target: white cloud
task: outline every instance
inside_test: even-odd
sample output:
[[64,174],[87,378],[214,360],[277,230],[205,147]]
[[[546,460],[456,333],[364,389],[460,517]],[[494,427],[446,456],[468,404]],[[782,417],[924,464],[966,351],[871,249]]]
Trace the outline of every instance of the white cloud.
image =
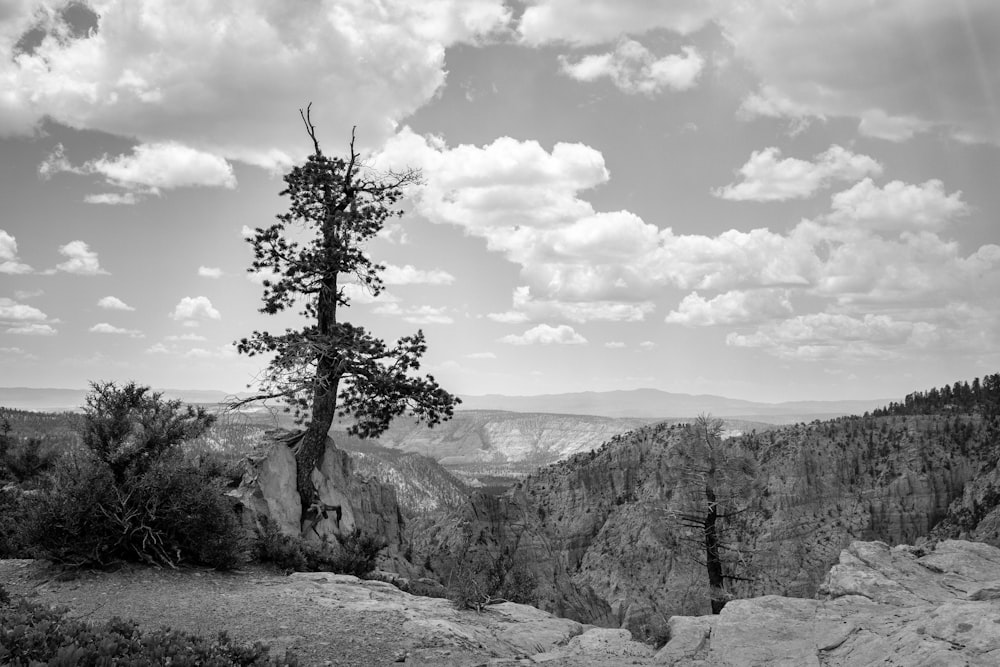
[[255,236],[255,229],[247,225],[242,225],[240,233],[242,237],[246,238],[250,238]]
[[501,342],[515,345],[550,344],[584,344],[588,341],[571,327],[567,325],[560,325],[555,327],[545,324],[540,324],[526,331],[520,335],[509,335],[499,339]]
[[4,230],[0,229],[0,273],[11,274],[21,274],[30,273],[33,269],[19,260],[16,238]]
[[847,190],[836,194],[832,198],[833,213],[829,218],[836,222],[858,224],[870,229],[889,231],[911,229],[939,229],[955,218],[968,213],[970,208],[962,201],[960,190],[946,195],[943,184],[940,180],[930,180],[920,185],[912,185],[895,180],[880,188],[867,178]]
[[447,272],[439,269],[427,270],[417,269],[411,265],[397,266],[387,263],[381,277],[386,285],[394,285],[424,284],[437,285],[447,285],[453,283],[456,278]]
[[522,15],[518,27],[522,40],[527,44],[536,46],[552,42],[565,42],[577,45],[597,44],[613,41],[623,34],[637,34],[659,28],[665,28],[683,35],[692,33],[704,26],[711,17],[713,10],[710,3],[699,0],[673,0],[669,2],[650,2],[646,0],[590,0],[582,3],[577,0],[531,0]]
[[170,317],[175,320],[193,321],[199,319],[210,319],[217,320],[221,319],[221,315],[208,298],[204,296],[198,296],[196,297],[183,297],[176,306]]
[[373,296],[370,290],[363,286],[355,283],[346,283],[340,286],[351,304],[358,304],[363,305],[376,303],[381,304],[395,303],[398,299],[384,290],[377,296]]
[[56,335],[57,331],[51,326],[47,324],[37,323],[25,323],[12,326],[4,331],[9,334],[39,336],[49,336]]
[[651,301],[638,302],[594,301],[566,301],[534,299],[528,286],[520,286],[514,289],[512,300],[512,310],[501,313],[489,313],[487,317],[500,323],[519,323],[529,321],[549,320],[555,318],[565,319],[577,323],[582,323],[595,320],[629,322],[641,321],[656,308]]
[[675,311],[670,312],[665,319],[666,323],[680,324],[688,326],[711,326],[740,324],[782,318],[792,313],[788,290],[772,289],[747,291],[729,291],[707,299],[694,292],[686,296]]
[[42,321],[47,319],[47,316],[40,310],[34,307],[16,302],[8,298],[0,297],[0,321],[25,321],[29,320]]
[[901,348],[923,348],[937,340],[936,327],[930,323],[901,321],[887,315],[866,314],[862,318],[841,314],[817,313],[796,317],[762,327],[752,334],[729,333],[726,340],[727,345],[738,347],[761,348],[781,358],[805,360],[820,360],[831,359],[854,360],[886,358],[897,354]]
[[604,347],[611,349],[622,349],[626,347],[626,343],[619,341],[611,341],[604,343]]
[[[91,4],[98,17],[96,30],[88,35],[70,35],[58,12],[47,12],[41,28],[51,33],[36,48],[10,58],[15,42],[37,22],[36,2],[9,7],[0,36],[0,51],[8,55],[0,64],[4,93],[0,100],[0,134],[30,134],[44,116],[72,128],[102,131],[135,138],[142,145],[177,143],[195,151],[272,168],[300,160],[310,148],[294,111],[311,99],[317,125],[335,133],[358,123],[358,136],[365,146],[379,145],[398,122],[431,99],[445,82],[444,49],[457,42],[476,42],[507,27],[512,11],[500,0],[389,0],[377,3],[360,0],[283,5],[264,0],[212,3],[190,0],[145,0],[137,10],[134,0],[96,0]],[[339,149],[345,136],[325,135]]]
[[478,352],[476,353],[472,353],[465,355],[466,358],[473,359],[493,359],[498,358],[496,354],[492,352]]
[[146,353],[153,354],[167,354],[171,351],[162,343],[157,343],[146,349]]
[[714,195],[729,200],[772,201],[806,198],[835,181],[856,181],[868,175],[880,175],[883,167],[870,156],[856,154],[837,145],[833,145],[824,152],[816,155],[813,162],[792,158],[781,159],[781,151],[775,147],[754,151],[749,159],[739,170],[742,182],[713,190]]
[[100,267],[99,260],[96,252],[90,250],[88,244],[80,240],[76,240],[59,247],[59,253],[67,257],[67,261],[57,265],[54,270],[80,275],[90,276],[97,275],[108,275],[107,271]]
[[862,133],[891,140],[901,140],[934,126],[969,140],[1000,143],[995,111],[1000,87],[1000,44],[995,38],[1000,6],[991,0],[944,2],[937,0],[892,0],[874,5],[867,0],[841,0],[837,2],[733,3],[721,7],[719,19],[737,58],[745,62],[763,81],[755,101],[744,106],[758,113],[795,119],[845,117],[858,119]]
[[404,308],[395,302],[388,302],[376,307],[371,311],[381,315],[401,317],[404,321],[417,324],[449,324],[454,322],[453,318],[446,314],[447,308],[426,306]]
[[145,335],[140,331],[133,329],[127,329],[114,326],[108,323],[101,322],[93,326],[89,330],[90,332],[108,334],[123,335],[127,335],[134,338],[141,338]]
[[258,285],[263,285],[264,281],[267,281],[273,283],[281,277],[281,274],[270,269],[264,269],[256,271],[248,272],[246,275],[247,280]]
[[202,277],[213,278],[220,278],[223,274],[222,269],[217,267],[211,267],[199,266],[198,271],[198,275]]
[[123,188],[124,192],[86,195],[85,202],[95,204],[124,205],[136,204],[143,196],[161,194],[163,190],[197,186],[235,188],[236,182],[231,165],[224,159],[212,154],[196,150],[175,142],[162,142],[134,146],[130,155],[107,156],[87,162],[79,167],[73,167],[66,158],[61,144],[39,167],[39,172],[45,179],[60,171],[78,174],[92,174],[102,176],[108,185]]
[[647,340],[640,342],[639,347],[643,349],[648,350],[655,348],[658,345],[652,341]]
[[405,229],[400,223],[390,223],[385,225],[376,235],[378,238],[391,243],[402,245],[408,243],[408,237]]
[[125,193],[107,193],[89,194],[84,196],[84,202],[89,204],[108,205],[114,206],[117,205],[135,205],[140,201],[140,197],[133,192],[127,192]]
[[182,357],[192,359],[230,359],[235,358],[238,354],[235,347],[231,344],[224,344],[212,349],[198,348],[193,348],[183,353]]
[[618,43],[614,51],[598,54],[587,55],[575,62],[564,56],[559,57],[563,73],[578,81],[591,82],[603,78],[609,78],[614,85],[625,93],[653,95],[668,90],[681,91],[693,88],[706,63],[704,59],[693,47],[685,47],[680,55],[673,54],[658,58],[636,40],[624,39]]
[[107,296],[100,299],[97,303],[98,306],[105,309],[128,311],[134,311],[135,309],[116,297],[112,296]]
[[171,335],[165,336],[164,340],[173,342],[180,341],[203,341],[207,339],[203,336],[198,334],[190,333],[178,335]]

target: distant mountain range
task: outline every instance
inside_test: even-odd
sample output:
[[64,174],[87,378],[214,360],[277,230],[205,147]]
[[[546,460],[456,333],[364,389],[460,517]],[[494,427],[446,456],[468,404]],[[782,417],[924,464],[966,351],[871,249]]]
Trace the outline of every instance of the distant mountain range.
[[661,418],[691,418],[703,413],[709,413],[717,417],[736,417],[771,423],[793,423],[853,414],[860,414],[888,404],[892,399],[842,400],[836,401],[797,401],[777,403],[765,403],[705,394],[701,395],[674,393],[653,389],[638,389],[606,392],[587,392],[525,396],[488,395],[463,397],[462,410],[501,410],[505,411],[654,419]]
[[[533,396],[511,396],[494,394],[463,397],[462,410],[495,410],[526,413],[538,413],[648,419],[673,418],[692,418],[703,412],[719,417],[733,417],[778,424],[824,419],[851,414],[860,414],[888,404],[892,399],[846,400],[834,401],[797,401],[778,403],[764,403],[712,395],[695,395],[669,392],[653,389],[637,389],[620,391],[553,394]],[[0,406],[18,409],[46,411],[77,410],[83,405],[87,390],[80,389],[0,387]],[[229,401],[238,394],[216,390],[158,389],[169,398],[176,398],[189,403],[211,404]]]

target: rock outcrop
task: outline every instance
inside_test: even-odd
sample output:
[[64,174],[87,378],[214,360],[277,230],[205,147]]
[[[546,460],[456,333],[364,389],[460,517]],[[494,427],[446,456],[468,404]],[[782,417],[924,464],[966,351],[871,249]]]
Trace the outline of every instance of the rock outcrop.
[[[679,490],[674,449],[684,427],[656,426],[615,438],[600,449],[539,470],[501,498],[476,495],[462,512],[421,531],[427,545],[417,545],[416,556],[430,555],[435,571],[447,575],[452,557],[468,541],[523,550],[539,583],[537,602],[542,608],[587,623],[628,629],[641,638],[654,638],[662,632],[670,615],[708,613],[707,575],[696,530],[678,518],[690,509]],[[754,510],[720,525],[728,543],[739,548],[739,559],[728,555],[730,572],[745,578],[730,590],[734,598],[770,594],[811,598],[843,548],[858,539],[905,543],[924,538],[987,462],[996,460],[996,426],[978,415],[942,417],[928,416],[849,418],[745,435],[726,442],[756,460],[758,483]]]
[[318,468],[313,471],[312,479],[318,491],[320,501],[328,508],[325,518],[310,526],[301,526],[301,500],[296,488],[296,465],[294,449],[303,434],[278,429],[266,432],[258,454],[250,457],[249,467],[239,487],[230,493],[244,510],[247,521],[252,524],[265,516],[287,535],[299,535],[308,539],[334,538],[348,534],[356,528],[385,539],[391,552],[401,550],[403,542],[403,519],[393,486],[355,475],[350,455],[335,446],[332,439],[327,438],[325,451]]
[[771,596],[731,601],[719,616],[673,617],[669,624],[671,640],[657,653],[654,664],[729,667],[748,665],[842,666],[891,664],[902,665],[1000,665],[1000,549],[979,543],[947,540],[928,552],[909,546],[890,547],[881,542],[856,542],[843,552],[821,586],[819,599],[810,600]]

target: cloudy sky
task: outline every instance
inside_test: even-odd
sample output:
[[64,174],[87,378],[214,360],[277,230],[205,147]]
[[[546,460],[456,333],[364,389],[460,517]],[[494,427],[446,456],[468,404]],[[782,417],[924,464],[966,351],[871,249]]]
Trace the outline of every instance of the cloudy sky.
[[296,320],[259,314],[260,278],[246,273],[252,256],[244,235],[284,210],[281,175],[311,148],[296,111],[310,102],[326,153],[343,152],[353,125],[372,166],[422,168],[423,184],[409,193],[406,215],[369,246],[372,257],[386,265],[387,291],[376,300],[357,290],[347,318],[388,339],[424,328],[430,348],[425,367],[457,394],[522,394],[649,387],[769,401],[893,396],[1000,369],[1000,5],[994,0],[783,0],[774,2],[603,0],[316,0],[281,4],[265,0],[88,0],[84,2],[0,0],[0,386],[83,387],[92,379],[131,379],[158,387],[242,390],[260,370],[260,359],[236,356],[231,342],[257,329],[281,330]]

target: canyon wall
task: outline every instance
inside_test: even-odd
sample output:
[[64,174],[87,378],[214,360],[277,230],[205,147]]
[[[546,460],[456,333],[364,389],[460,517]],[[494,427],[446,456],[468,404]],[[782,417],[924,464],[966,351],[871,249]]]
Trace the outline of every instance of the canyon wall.
[[[660,425],[615,438],[596,451],[577,455],[536,472],[500,499],[476,495],[462,511],[425,530],[426,542],[418,546],[445,577],[455,554],[470,542],[484,548],[523,550],[538,580],[537,601],[541,608],[585,622],[630,629],[641,638],[657,635],[671,615],[707,613],[709,599],[703,545],[698,527],[683,518],[692,512],[690,488],[682,494],[679,447],[689,436],[687,427]],[[962,496],[966,483],[995,465],[1000,422],[972,415],[845,418],[726,439],[726,447],[754,461],[754,486],[747,511],[719,523],[728,550],[724,555],[728,573],[741,578],[730,582],[729,593],[735,597],[769,594],[811,597],[842,549],[855,539],[881,540],[891,544],[917,541],[948,514],[951,503]]]

